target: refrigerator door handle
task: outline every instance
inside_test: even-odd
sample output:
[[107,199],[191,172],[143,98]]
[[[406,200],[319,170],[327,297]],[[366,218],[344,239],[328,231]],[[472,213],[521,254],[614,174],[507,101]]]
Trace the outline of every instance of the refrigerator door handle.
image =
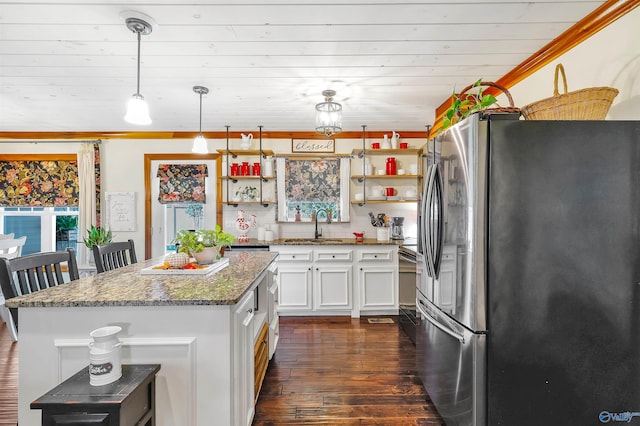
[[462,344],[466,343],[463,335],[457,333],[436,320],[423,309],[420,305],[425,305],[421,300],[418,300],[417,308],[425,320],[426,319],[433,325],[448,335],[459,341]]
[[432,204],[434,199],[436,200],[437,216],[434,220],[437,220],[437,226],[433,226],[435,233],[433,252],[432,256],[433,268],[435,274],[434,277],[438,278],[440,269],[442,257],[444,242],[444,195],[442,175],[438,164],[436,164],[433,176],[433,195]]
[[429,167],[427,175],[427,181],[424,189],[422,211],[422,233],[421,238],[424,254],[423,258],[428,275],[435,278],[435,271],[433,266],[432,237],[431,210],[433,195],[433,176],[435,165]]

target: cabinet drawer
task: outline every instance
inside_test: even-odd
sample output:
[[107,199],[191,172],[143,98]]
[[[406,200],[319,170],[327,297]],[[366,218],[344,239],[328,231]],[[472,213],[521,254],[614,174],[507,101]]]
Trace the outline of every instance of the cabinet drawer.
[[363,250],[359,252],[358,261],[394,261],[395,257],[394,258],[395,250],[391,249],[376,249],[372,250]]
[[303,262],[307,262],[312,260],[312,251],[301,251],[299,252],[280,252],[278,256],[278,262],[299,262],[297,261]]
[[315,261],[337,261],[335,260],[343,261],[347,261],[352,262],[352,250],[342,250],[338,251],[332,250],[315,250]]

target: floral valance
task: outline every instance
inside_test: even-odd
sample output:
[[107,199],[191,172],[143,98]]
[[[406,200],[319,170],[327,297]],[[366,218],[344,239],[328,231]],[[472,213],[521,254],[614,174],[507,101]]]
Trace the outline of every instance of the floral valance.
[[205,179],[208,175],[207,164],[160,164],[158,168],[157,176],[160,180],[159,185],[159,195],[158,200],[161,204],[176,203],[206,203],[205,190]]
[[21,206],[25,207],[32,206],[48,207],[63,206],[79,206],[79,192],[78,169],[77,161],[0,161],[0,206],[7,207]]
[[334,160],[294,160],[288,159],[285,167],[285,179],[288,184],[286,188],[286,196],[289,201],[314,201],[321,200],[336,203],[340,201],[340,162],[338,159]]

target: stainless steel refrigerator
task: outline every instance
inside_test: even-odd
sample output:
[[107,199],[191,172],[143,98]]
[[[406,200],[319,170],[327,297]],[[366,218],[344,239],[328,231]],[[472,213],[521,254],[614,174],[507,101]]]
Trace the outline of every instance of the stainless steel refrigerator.
[[448,425],[588,425],[623,422],[640,423],[640,122],[618,121],[523,121],[512,115],[474,115],[437,136],[426,174],[420,209],[417,281],[417,306],[420,319],[417,334],[417,367],[425,388]]

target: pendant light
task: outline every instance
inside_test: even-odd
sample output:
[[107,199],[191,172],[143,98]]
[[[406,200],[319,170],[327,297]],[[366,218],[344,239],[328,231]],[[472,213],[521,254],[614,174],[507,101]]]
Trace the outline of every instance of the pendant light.
[[201,86],[194,86],[192,90],[200,96],[200,117],[199,122],[200,124],[199,129],[199,133],[194,140],[192,152],[200,154],[207,154],[208,152],[207,142],[202,133],[202,95],[208,93],[209,89],[205,87]]
[[325,90],[321,93],[325,98],[325,102],[318,103],[316,106],[316,132],[320,133],[328,137],[341,132],[342,130],[342,105],[332,100],[336,93],[334,90]]
[[137,34],[138,51],[137,58],[137,88],[136,92],[129,101],[126,114],[124,120],[132,124],[143,125],[149,125],[152,121],[149,115],[148,106],[140,92],[140,59],[141,35],[149,35],[152,31],[152,27],[147,21],[134,17],[126,18],[126,24],[128,29]]

